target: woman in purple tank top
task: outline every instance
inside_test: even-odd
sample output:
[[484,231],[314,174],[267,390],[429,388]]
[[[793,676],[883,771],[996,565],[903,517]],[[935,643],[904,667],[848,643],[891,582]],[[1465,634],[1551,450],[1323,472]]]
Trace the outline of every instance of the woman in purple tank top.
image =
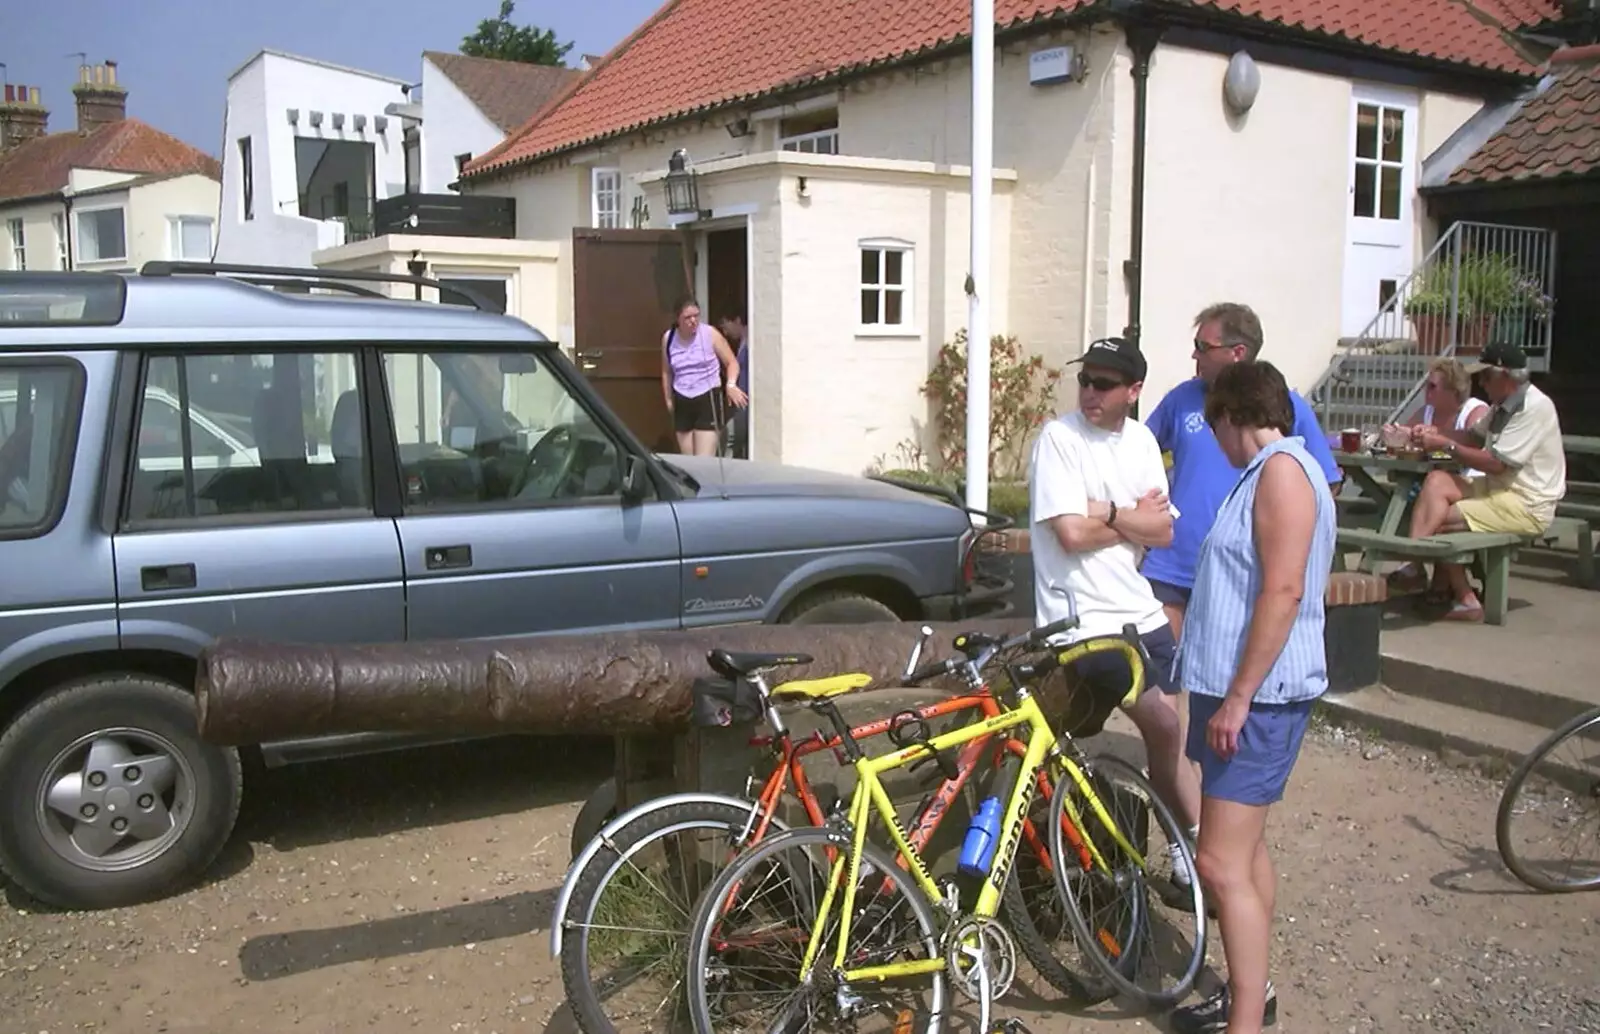
[[673,420],[680,453],[707,456],[715,454],[724,411],[722,386],[726,375],[726,402],[735,407],[745,407],[748,398],[737,386],[740,370],[738,361],[728,343],[718,330],[702,323],[699,304],[692,298],[679,303],[675,324],[663,337],[662,387],[664,402]]

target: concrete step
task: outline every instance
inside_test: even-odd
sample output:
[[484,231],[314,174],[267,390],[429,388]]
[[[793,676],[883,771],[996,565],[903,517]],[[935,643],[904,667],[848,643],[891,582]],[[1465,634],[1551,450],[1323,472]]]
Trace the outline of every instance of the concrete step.
[[1395,693],[1443,704],[1489,716],[1496,721],[1510,720],[1545,729],[1552,729],[1593,707],[1592,703],[1581,698],[1511,683],[1386,654],[1381,659],[1381,681]]
[[[1452,753],[1484,762],[1489,774],[1505,776],[1548,736],[1552,728],[1419,696],[1405,695],[1381,685],[1343,694],[1328,694],[1321,699],[1321,711],[1333,724],[1372,731],[1385,738],[1446,754]],[[1591,790],[1592,773],[1566,763],[1558,756],[1540,767],[1543,775],[1579,793]]]

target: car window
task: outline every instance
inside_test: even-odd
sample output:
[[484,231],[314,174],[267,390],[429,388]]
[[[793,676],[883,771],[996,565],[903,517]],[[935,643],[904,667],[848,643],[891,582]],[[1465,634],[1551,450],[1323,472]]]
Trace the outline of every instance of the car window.
[[225,516],[370,510],[370,474],[366,453],[355,353],[260,352],[243,354],[154,355],[146,362],[126,513],[127,520],[134,523]]
[[621,454],[614,441],[571,392],[541,355],[531,352],[455,352],[385,353],[384,364],[408,509],[490,504],[522,505],[621,496]]
[[71,466],[65,454],[74,440],[81,403],[81,379],[77,368],[64,363],[16,364],[0,364],[0,538],[21,538],[44,533],[64,507]]

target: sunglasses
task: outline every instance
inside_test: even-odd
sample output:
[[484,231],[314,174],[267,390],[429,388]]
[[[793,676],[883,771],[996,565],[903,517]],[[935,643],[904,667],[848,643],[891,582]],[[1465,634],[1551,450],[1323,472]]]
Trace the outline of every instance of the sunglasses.
[[1081,389],[1093,388],[1098,392],[1107,393],[1125,385],[1124,381],[1114,378],[1092,376],[1084,372],[1078,372],[1077,381]]
[[1215,344],[1196,338],[1193,342],[1193,355],[1200,355],[1213,350],[1218,350],[1230,348],[1231,346],[1224,344]]

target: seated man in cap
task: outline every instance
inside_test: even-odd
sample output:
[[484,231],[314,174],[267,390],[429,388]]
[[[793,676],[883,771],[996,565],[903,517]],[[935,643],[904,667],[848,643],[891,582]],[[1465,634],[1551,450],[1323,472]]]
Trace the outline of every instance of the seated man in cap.
[[[1424,449],[1448,451],[1464,467],[1484,472],[1484,477],[1470,479],[1435,469],[1426,477],[1412,512],[1410,536],[1414,538],[1455,531],[1500,532],[1534,536],[1548,529],[1566,489],[1566,463],[1558,416],[1552,399],[1530,383],[1525,353],[1512,343],[1489,343],[1477,361],[1467,364],[1468,373],[1479,375],[1492,408],[1467,429],[1416,428],[1416,440]],[[1442,564],[1453,598],[1444,620],[1483,621],[1483,608],[1460,565]]]
[[[1148,428],[1128,415],[1146,376],[1146,361],[1135,344],[1119,337],[1092,342],[1081,359],[1079,409],[1046,422],[1031,456],[1030,485],[1036,619],[1039,626],[1067,617],[1075,603],[1079,625],[1056,640],[1062,646],[1093,637],[1121,634],[1126,624],[1135,625],[1150,661],[1146,675],[1147,692],[1125,706],[1145,742],[1151,783],[1192,837],[1199,819],[1199,784],[1194,768],[1184,761],[1180,717],[1169,697],[1179,691],[1173,669],[1177,643],[1159,600],[1138,568],[1145,548],[1170,544],[1175,512],[1168,499],[1168,484],[1159,446]],[[1124,656],[1100,652],[1080,662],[1075,673],[1098,701],[1123,701],[1132,676]],[[1175,850],[1173,880],[1185,884],[1193,878]]]

